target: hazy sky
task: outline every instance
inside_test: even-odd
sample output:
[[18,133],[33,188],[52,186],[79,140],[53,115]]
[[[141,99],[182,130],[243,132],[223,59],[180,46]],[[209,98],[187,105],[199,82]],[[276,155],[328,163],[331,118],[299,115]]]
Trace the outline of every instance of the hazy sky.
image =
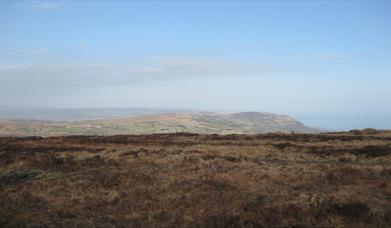
[[92,1],[0,1],[0,105],[14,105],[44,107],[156,107],[230,111],[263,111],[283,113],[299,116],[342,115],[383,116],[382,126],[391,127],[391,1],[280,1],[213,1],[120,1],[116,2]]

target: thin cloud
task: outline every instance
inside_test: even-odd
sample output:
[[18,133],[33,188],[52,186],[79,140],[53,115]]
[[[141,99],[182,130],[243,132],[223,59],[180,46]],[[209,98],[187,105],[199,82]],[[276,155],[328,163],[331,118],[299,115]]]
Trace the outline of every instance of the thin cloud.
[[60,2],[54,1],[44,1],[40,2],[37,2],[33,4],[34,8],[42,10],[54,10],[60,8],[61,4]]
[[153,68],[155,72],[159,72],[159,75],[167,76],[171,75],[184,77],[187,76],[203,77],[204,76],[234,76],[232,75],[241,76],[257,74],[275,73],[276,71],[272,66],[265,64],[257,64],[244,63],[232,60],[225,60],[203,59],[192,58],[182,57],[165,57],[163,58],[155,58],[150,61],[149,65],[154,66]]
[[23,55],[28,55],[43,54],[48,52],[48,49],[44,48],[27,48],[23,49],[17,49],[10,51],[10,54]]
[[244,43],[240,46],[242,47],[247,48],[255,48],[262,47],[263,45],[262,43],[258,42],[246,42],[248,43]]
[[350,56],[346,54],[336,53],[321,53],[323,54],[311,55],[307,57],[311,59],[324,60],[335,60],[346,59],[350,57]]
[[67,64],[47,65],[0,65],[0,85],[13,87],[11,86],[23,85],[39,89],[43,89],[53,87],[72,87],[117,86],[131,86],[142,83],[152,84],[158,82],[173,80],[200,79],[219,77],[235,77],[268,75],[278,73],[277,69],[265,64],[247,64],[235,61],[182,58],[158,58],[135,66],[125,65],[109,65],[105,64],[85,65]]
[[[138,96],[142,90],[147,93],[154,93],[153,88],[162,86],[177,89],[171,86],[177,83],[181,84],[189,82],[198,83],[193,80],[201,80],[214,78],[225,79],[239,77],[268,75],[275,73],[275,69],[265,64],[253,64],[243,63],[232,60],[218,60],[171,57],[169,58],[156,58],[147,60],[134,65],[86,64],[52,64],[46,65],[28,64],[0,65],[0,102],[7,104],[11,99],[14,103],[27,104],[38,104],[48,102],[55,105],[61,103],[61,98],[66,102],[77,102],[82,99],[101,100],[99,101],[114,99],[113,102],[117,102],[125,94],[129,94],[133,97]],[[106,95],[102,91],[109,91]]]
[[79,45],[79,48],[84,49],[88,49],[90,47],[89,43],[85,42],[81,42]]

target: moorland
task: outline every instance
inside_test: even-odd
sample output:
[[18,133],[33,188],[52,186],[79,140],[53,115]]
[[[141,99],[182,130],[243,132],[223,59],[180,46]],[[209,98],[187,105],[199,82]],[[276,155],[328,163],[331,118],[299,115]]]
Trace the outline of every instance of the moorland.
[[167,134],[100,136],[0,137],[0,227],[36,226],[41,227],[332,227],[391,227],[391,132],[367,129],[347,132],[334,132],[314,134],[286,133],[217,135],[181,133]]

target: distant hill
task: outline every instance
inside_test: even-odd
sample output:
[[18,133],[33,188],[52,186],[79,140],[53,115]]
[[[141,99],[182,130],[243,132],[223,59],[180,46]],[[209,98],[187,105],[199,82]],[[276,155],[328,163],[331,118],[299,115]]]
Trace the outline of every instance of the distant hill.
[[166,133],[187,132],[205,134],[252,134],[274,132],[280,131],[285,132],[299,132],[312,133],[318,131],[303,124],[288,116],[269,113],[251,112],[245,112],[232,114],[212,113],[202,113],[176,113],[140,116],[124,118],[106,119],[66,122],[55,122],[31,120],[0,120],[0,135],[24,136],[29,135],[51,136],[62,135],[105,135],[128,134],[143,134]]
[[148,108],[136,108],[138,107],[130,108],[44,108],[32,107],[10,106],[0,106],[0,119],[30,120],[51,121],[73,121],[92,120],[103,119],[120,118],[137,116],[152,115],[167,113],[190,112],[194,111],[183,109],[170,109]]

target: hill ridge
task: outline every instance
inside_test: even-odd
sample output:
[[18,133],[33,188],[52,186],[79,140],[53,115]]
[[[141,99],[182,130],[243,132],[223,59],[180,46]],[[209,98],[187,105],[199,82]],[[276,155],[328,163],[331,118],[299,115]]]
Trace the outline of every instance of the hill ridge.
[[218,113],[216,112],[196,112],[192,113],[186,112],[173,113],[115,118],[111,119],[88,120],[68,122],[52,122],[32,120],[0,120],[0,136],[29,136],[33,135],[44,136],[79,135],[111,135],[134,134],[173,133],[184,132],[206,134],[254,134],[276,132],[288,132],[315,133],[320,131],[309,127],[291,117],[285,115],[261,112]]

